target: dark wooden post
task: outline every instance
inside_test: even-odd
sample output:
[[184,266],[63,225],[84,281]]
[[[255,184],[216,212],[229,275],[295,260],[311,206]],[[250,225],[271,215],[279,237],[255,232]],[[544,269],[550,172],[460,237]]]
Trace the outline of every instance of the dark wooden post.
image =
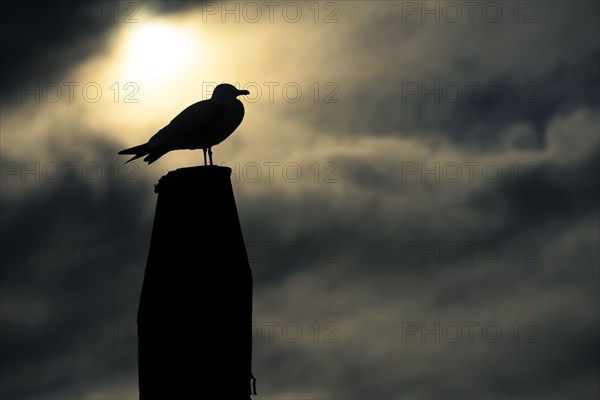
[[180,399],[196,397],[215,398],[248,399],[251,373],[252,319],[252,277],[230,180],[231,169],[217,166],[176,169],[162,177],[155,188],[158,198],[148,258],[138,312],[139,370],[140,399]]

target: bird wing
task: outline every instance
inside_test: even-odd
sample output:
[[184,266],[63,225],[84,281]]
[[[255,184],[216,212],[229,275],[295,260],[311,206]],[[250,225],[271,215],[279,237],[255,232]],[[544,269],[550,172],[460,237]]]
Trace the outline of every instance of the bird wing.
[[226,107],[218,104],[210,100],[204,100],[191,105],[185,109],[179,114],[166,126],[159,131],[149,140],[148,145],[149,150],[154,151],[167,148],[173,149],[180,148],[189,148],[195,143],[202,141],[202,136],[207,132],[225,116],[226,112]]

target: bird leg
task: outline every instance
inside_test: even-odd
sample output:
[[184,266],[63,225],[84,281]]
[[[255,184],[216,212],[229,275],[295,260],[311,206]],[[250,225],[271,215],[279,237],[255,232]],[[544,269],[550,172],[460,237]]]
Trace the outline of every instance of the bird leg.
[[206,156],[207,150],[206,148],[201,149],[203,150],[204,158],[204,164],[206,167],[207,163],[207,159]]
[[210,163],[211,167],[213,165],[212,152],[211,146],[210,148],[209,146],[208,151]]

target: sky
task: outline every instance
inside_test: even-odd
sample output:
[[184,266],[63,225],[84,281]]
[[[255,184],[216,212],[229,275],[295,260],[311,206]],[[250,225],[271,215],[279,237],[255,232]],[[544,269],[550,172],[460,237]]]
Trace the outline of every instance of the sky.
[[156,203],[153,185],[170,170],[202,164],[201,151],[172,151],[150,166],[138,161],[127,165],[118,151],[144,142],[190,104],[209,98],[217,83],[228,82],[251,92],[241,98],[247,115],[235,134],[213,149],[215,164],[229,166],[241,225],[254,277],[253,371],[258,380],[258,399],[595,398],[599,397],[599,337],[600,6],[595,1],[357,1],[159,2],[153,1],[11,2],[1,5],[0,120],[0,395],[3,399],[137,399],[136,316]]

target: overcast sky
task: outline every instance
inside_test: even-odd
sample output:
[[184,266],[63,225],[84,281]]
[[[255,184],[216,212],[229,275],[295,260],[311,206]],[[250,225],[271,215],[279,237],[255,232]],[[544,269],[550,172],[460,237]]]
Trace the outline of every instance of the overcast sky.
[[254,370],[261,398],[595,398],[599,397],[599,133],[600,9],[594,1],[468,2],[357,1],[321,2],[42,2],[9,2],[1,7],[0,163],[0,300],[1,326],[0,397],[8,399],[133,399],[138,397],[135,322],[156,202],[153,186],[168,170],[201,164],[201,151],[173,151],[150,166],[140,162],[126,165],[117,152],[145,141],[191,103],[208,98],[215,85],[226,81],[248,90],[245,121],[229,139],[213,149],[216,163],[233,167],[232,182],[254,279]]

